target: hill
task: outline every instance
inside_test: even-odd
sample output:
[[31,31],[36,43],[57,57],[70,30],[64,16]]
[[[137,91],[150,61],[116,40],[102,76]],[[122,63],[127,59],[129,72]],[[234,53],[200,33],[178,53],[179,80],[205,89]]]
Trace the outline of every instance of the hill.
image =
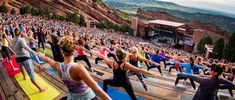
[[150,10],[162,12],[165,12],[180,18],[191,21],[196,20],[200,21],[204,23],[209,23],[214,24],[227,31],[231,33],[235,31],[235,18],[230,17],[226,16],[221,13],[213,11],[210,11],[193,8],[187,7],[182,6],[174,3],[168,2],[159,1],[155,0],[104,0],[106,3],[115,8],[123,11],[136,14],[138,9],[138,8],[142,8],[146,10]]
[[129,25],[130,23],[131,22],[121,17],[120,14],[121,12],[114,9],[113,9],[104,3],[102,2],[93,2],[93,0],[5,0],[6,4],[9,8],[15,8],[17,12],[18,10],[19,12],[19,8],[26,5],[31,7],[38,8],[43,8],[47,9],[51,12],[56,13],[60,15],[66,16],[66,14],[70,12],[72,13],[81,14],[84,16],[86,17],[84,18],[90,20],[94,20],[97,22],[104,20],[114,24],[125,24]]

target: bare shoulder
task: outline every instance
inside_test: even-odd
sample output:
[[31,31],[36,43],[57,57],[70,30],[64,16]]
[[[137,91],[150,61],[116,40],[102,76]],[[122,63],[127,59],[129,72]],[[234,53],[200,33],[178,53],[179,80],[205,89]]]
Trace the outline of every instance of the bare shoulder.
[[85,66],[83,64],[79,63],[75,63],[71,68],[71,70],[77,71],[81,71],[85,69]]

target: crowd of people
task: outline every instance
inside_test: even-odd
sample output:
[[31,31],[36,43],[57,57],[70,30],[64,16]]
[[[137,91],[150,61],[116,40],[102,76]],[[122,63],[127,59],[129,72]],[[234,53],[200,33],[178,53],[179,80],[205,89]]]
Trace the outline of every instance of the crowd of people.
[[[228,89],[232,97],[233,95],[232,90],[234,86],[233,82],[235,75],[235,65],[225,60],[219,60],[210,58],[208,59],[202,56],[197,56],[182,50],[177,50],[163,44],[157,43],[153,43],[149,40],[145,40],[140,38],[124,34],[110,30],[101,30],[94,28],[88,28],[80,27],[72,23],[65,21],[51,20],[36,16],[22,15],[14,15],[0,14],[1,52],[2,56],[6,56],[13,70],[14,71],[19,69],[14,67],[11,61],[11,50],[15,53],[17,63],[21,66],[20,69],[24,77],[22,77],[26,80],[24,69],[28,74],[33,84],[38,88],[40,92],[46,91],[47,87],[45,86],[41,86],[34,76],[34,67],[31,60],[31,56],[34,55],[37,59],[38,63],[41,63],[39,57],[52,66],[52,67],[58,74],[61,79],[68,88],[69,92],[67,98],[69,100],[94,100],[98,99],[95,94],[95,93],[102,99],[112,99],[104,92],[107,92],[108,85],[119,87],[123,87],[130,97],[131,99],[136,100],[135,94],[128,75],[136,75],[142,84],[144,89],[148,91],[147,83],[144,80],[145,74],[156,78],[165,76],[162,69],[167,69],[169,66],[169,75],[174,68],[178,72],[175,84],[177,85],[179,80],[183,79],[185,80],[189,79],[194,89],[196,89],[194,81],[200,84],[193,100],[216,100],[218,89]],[[98,64],[98,61],[103,60],[109,68],[113,70],[113,79],[105,79],[103,82],[103,90],[99,87],[97,83],[90,75],[84,65],[75,62],[78,60],[82,60],[86,62],[88,67],[94,73],[89,57],[95,57],[95,64]],[[46,48],[50,48],[53,54],[53,58],[48,57],[44,54],[36,51],[42,46],[44,53]],[[151,70],[153,68],[157,68],[160,74]],[[50,47],[47,46],[48,43]]]

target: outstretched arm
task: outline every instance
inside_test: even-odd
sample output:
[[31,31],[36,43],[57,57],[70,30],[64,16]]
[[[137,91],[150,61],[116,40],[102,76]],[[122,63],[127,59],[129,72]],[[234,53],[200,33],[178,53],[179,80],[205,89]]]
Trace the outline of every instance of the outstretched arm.
[[72,67],[74,68],[70,70],[73,70],[74,69],[79,77],[93,90],[95,91],[102,100],[111,100],[111,98],[99,87],[97,83],[90,75],[84,66],[80,65],[77,64],[76,67]]
[[145,74],[147,74],[153,77],[157,78],[160,76],[156,74],[156,73],[142,69],[136,67],[128,63],[126,63],[126,68],[134,72]]
[[48,57],[44,56],[44,53],[43,55],[40,51],[38,54],[39,58],[40,57],[46,62],[50,65],[51,65],[52,68],[56,71],[58,72],[56,73],[60,72],[59,63]]
[[109,66],[113,67],[112,64],[114,62],[105,56],[96,51],[91,51],[96,54],[106,62]]
[[205,78],[201,78],[197,76],[189,74],[178,73],[177,76],[177,77],[188,78],[189,78],[199,83],[200,84],[201,84],[205,83],[207,79]]
[[140,56],[138,56],[138,58],[140,61],[147,62],[151,64],[156,64],[154,65],[159,66],[161,65],[153,61],[147,59]]

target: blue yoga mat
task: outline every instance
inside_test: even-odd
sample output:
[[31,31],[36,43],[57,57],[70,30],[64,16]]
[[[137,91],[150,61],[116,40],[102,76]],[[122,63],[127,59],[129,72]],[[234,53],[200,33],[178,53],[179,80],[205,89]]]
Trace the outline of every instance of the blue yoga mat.
[[[111,87],[108,87],[108,91],[107,91],[109,96],[114,100],[131,100],[131,99],[127,93],[116,89]],[[53,74],[58,75],[56,71],[51,68],[53,67],[49,67],[48,70],[53,73]],[[98,82],[98,85],[102,88],[103,88],[103,84],[100,82]],[[139,100],[145,100],[143,98],[139,97],[136,98]]]
[[[131,100],[131,99],[127,93],[116,89],[109,86],[107,92],[110,97],[114,100]],[[98,85],[102,88],[103,88],[103,84],[100,82],[98,82]],[[137,100],[145,100],[143,98],[139,97],[137,97]]]
[[[32,55],[31,58],[33,60],[38,63],[39,63],[34,55]],[[43,60],[40,56],[39,59],[42,63],[43,61],[43,63],[40,64],[42,65],[47,63],[44,61]]]

